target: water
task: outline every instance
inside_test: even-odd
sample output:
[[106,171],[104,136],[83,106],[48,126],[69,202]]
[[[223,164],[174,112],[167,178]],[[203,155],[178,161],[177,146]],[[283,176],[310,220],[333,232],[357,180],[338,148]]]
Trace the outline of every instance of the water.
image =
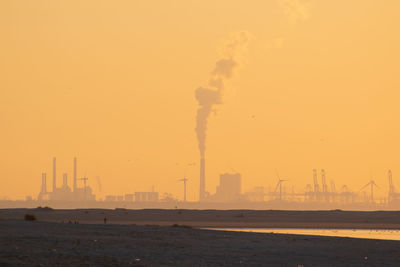
[[304,235],[321,236],[343,237],[358,238],[370,239],[393,240],[400,240],[400,230],[391,230],[369,229],[313,229],[291,228],[208,228],[211,230],[233,231],[246,232],[284,234]]

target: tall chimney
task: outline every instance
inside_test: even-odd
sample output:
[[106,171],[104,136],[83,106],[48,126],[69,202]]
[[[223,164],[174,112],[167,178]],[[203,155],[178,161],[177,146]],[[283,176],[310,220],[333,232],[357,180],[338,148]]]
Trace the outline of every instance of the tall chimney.
[[199,201],[203,201],[205,198],[205,159],[203,158],[201,158],[200,163],[200,188]]
[[41,192],[43,193],[47,193],[47,189],[46,178],[46,173],[42,173],[42,187]]
[[73,173],[73,192],[76,192],[77,188],[77,159],[75,156],[73,162],[74,167],[72,168],[74,168]]
[[64,173],[63,176],[63,188],[67,188],[68,187],[67,180],[67,176],[68,178],[67,173]]
[[57,191],[56,190],[56,157],[53,157],[53,192]]

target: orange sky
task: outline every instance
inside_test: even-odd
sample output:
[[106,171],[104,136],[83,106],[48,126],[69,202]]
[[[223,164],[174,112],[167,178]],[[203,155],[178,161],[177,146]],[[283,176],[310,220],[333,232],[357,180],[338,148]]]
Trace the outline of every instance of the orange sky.
[[[158,192],[170,192],[180,199],[183,194],[182,185],[177,180],[186,174],[188,178],[188,200],[197,200],[199,183],[198,165],[199,155],[195,130],[197,103],[193,93],[197,87],[207,85],[211,72],[220,56],[221,42],[234,32],[245,31],[254,37],[233,76],[227,83],[222,103],[209,119],[207,137],[207,190],[214,194],[220,173],[235,171],[243,174],[243,192],[256,186],[275,187],[277,169],[281,177],[290,180],[286,185],[302,191],[312,180],[312,168],[326,168],[328,181],[335,180],[337,189],[346,184],[356,192],[372,177],[382,189],[375,191],[377,195],[387,194],[388,185],[386,174],[392,168],[395,184],[400,187],[400,107],[397,102],[400,98],[400,16],[400,1],[344,0],[335,1],[299,0],[243,1],[235,0],[207,1],[192,0],[82,1],[36,1],[2,0],[0,4],[0,148],[0,198],[22,199],[26,195],[38,196],[42,172],[46,171],[51,178],[51,158],[57,155],[59,184],[65,171],[72,177],[72,157],[78,156],[79,176],[87,175],[91,186],[98,196],[151,190],[153,184]],[[98,186],[96,175],[101,178],[102,190]]]

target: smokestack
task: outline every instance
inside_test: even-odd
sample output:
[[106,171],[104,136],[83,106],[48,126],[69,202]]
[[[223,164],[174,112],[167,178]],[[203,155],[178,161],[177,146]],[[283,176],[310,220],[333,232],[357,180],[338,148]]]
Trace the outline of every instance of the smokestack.
[[211,73],[211,77],[209,81],[209,86],[213,88],[198,87],[195,92],[195,97],[199,105],[196,118],[196,127],[195,129],[197,136],[200,155],[200,191],[199,200],[201,201],[205,199],[205,155],[206,147],[207,125],[210,114],[213,110],[214,106],[222,103],[222,99],[225,81],[232,77],[234,69],[238,66],[239,62],[238,61],[240,55],[247,47],[248,42],[251,36],[244,32],[239,32],[232,36],[226,43],[222,58],[217,61],[214,69]]
[[42,173],[42,187],[41,192],[43,193],[47,193],[47,189],[46,178],[46,173]]
[[202,201],[205,199],[205,159],[203,158],[201,158],[200,163],[200,189],[199,200]]
[[56,157],[53,157],[53,192],[57,191],[56,190]]
[[75,156],[73,162],[74,167],[72,168],[74,168],[73,173],[73,192],[76,192],[77,188],[77,159]]
[[67,173],[64,173],[63,176],[63,188],[67,188],[68,187],[67,182],[67,176],[68,178]]

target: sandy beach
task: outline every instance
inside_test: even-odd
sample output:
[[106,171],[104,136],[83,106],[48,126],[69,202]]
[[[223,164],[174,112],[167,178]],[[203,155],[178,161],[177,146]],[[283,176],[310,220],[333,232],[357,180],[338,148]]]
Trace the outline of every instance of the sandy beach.
[[261,234],[238,232],[229,232],[206,230],[183,227],[158,226],[79,224],[19,221],[11,220],[0,220],[0,266],[240,266],[400,266],[400,257],[398,251],[400,247],[400,242],[392,241],[292,235]]
[[[184,266],[234,266],[238,265],[249,266],[400,266],[400,242],[369,239],[361,239],[296,235],[216,231],[194,228],[215,225],[226,227],[233,225],[244,227],[251,225],[263,226],[285,222],[299,226],[307,223],[311,227],[329,222],[331,226],[342,227],[351,223],[361,229],[375,225],[398,227],[398,212],[354,212],[332,211],[306,212],[292,211],[200,211],[178,210],[59,210],[37,209],[10,209],[0,210],[0,266]],[[36,215],[37,221],[24,221],[23,216],[28,213]],[[104,225],[104,217],[108,219]]]
[[328,211],[291,211],[269,210],[181,210],[175,209],[171,210],[155,209],[136,210],[120,209],[74,209],[70,210],[46,209],[0,209],[0,219],[10,219],[21,220],[27,212],[35,215],[39,221],[48,222],[59,222],[78,221],[82,224],[102,224],[104,219],[107,218],[107,224],[125,224],[169,226],[175,224],[187,225],[192,227],[203,228],[223,227],[228,228],[326,228],[349,229],[400,229],[400,212],[394,211],[369,211],[365,212],[355,211],[342,211],[338,210]]

